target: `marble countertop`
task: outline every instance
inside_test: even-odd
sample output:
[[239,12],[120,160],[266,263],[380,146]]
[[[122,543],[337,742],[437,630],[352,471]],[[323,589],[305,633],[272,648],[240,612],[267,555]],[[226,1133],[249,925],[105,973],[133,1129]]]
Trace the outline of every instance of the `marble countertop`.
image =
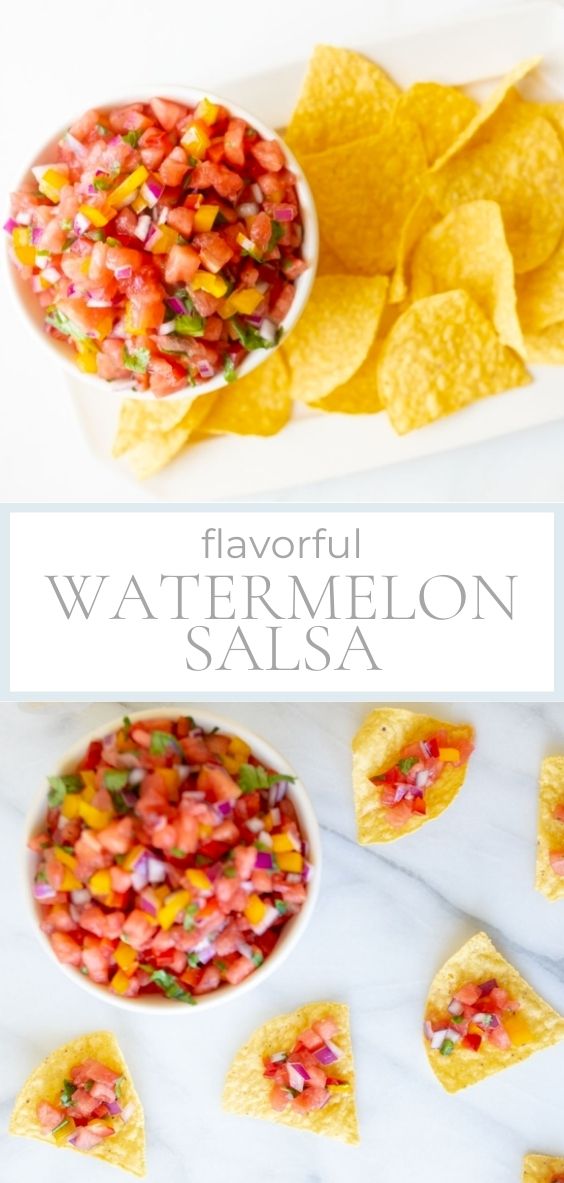
[[[115,704],[0,705],[0,893],[4,954],[0,986],[0,1178],[3,1183],[97,1183],[112,1177],[104,1163],[78,1159],[5,1133],[12,1101],[32,1067],[55,1046],[86,1030],[109,1026],[118,1035],[146,1109],[149,1183],[183,1183],[194,1180],[239,1183],[326,1183],[415,1180],[419,1183],[518,1183],[524,1152],[564,1153],[561,1082],[564,1069],[564,1047],[555,1047],[454,1097],[444,1094],[428,1068],[420,1037],[422,1007],[430,980],[442,961],[473,933],[483,927],[551,1004],[564,1011],[564,904],[550,904],[533,890],[537,771],[543,755],[564,749],[564,708],[557,705],[460,705],[444,707],[445,718],[469,719],[477,727],[478,745],[463,792],[442,818],[387,848],[356,845],[350,784],[350,738],[366,712],[365,704],[261,704],[218,705],[217,710],[263,734],[293,762],[309,791],[321,824],[325,859],[320,899],[307,934],[280,970],[255,991],[208,1013],[182,1009],[167,1016],[129,1015],[80,991],[45,956],[32,930],[17,887],[25,811],[42,777],[72,742],[116,713]],[[326,998],[346,1001],[351,1006],[362,1142],[358,1148],[221,1112],[220,1101],[224,1073],[235,1050],[261,1021],[307,1001]]]

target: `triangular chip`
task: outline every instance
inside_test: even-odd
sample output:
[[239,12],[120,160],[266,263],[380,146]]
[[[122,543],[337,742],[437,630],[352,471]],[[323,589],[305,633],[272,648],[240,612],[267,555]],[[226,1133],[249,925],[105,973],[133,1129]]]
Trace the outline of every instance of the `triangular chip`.
[[[268,1120],[354,1144],[359,1142],[358,1121],[355,1102],[355,1076],[350,1028],[349,1009],[345,1004],[330,1002],[316,1002],[302,1007],[296,1011],[276,1017],[259,1028],[245,1045],[240,1049],[232,1063],[226,1078],[223,1096],[223,1107],[232,1113]],[[302,1032],[327,1017],[333,1019],[339,1028],[333,1040],[342,1052],[334,1067],[335,1074],[349,1086],[345,1092],[336,1092],[322,1108],[299,1112],[289,1107],[282,1110],[275,1110],[271,1105],[272,1080],[264,1076],[264,1059],[277,1053],[290,1052]]]
[[521,360],[501,343],[492,324],[467,292],[460,290],[434,295],[409,306],[393,327],[383,347],[379,367],[379,389],[394,429],[402,435],[462,408],[474,401],[528,383],[530,378]]
[[430,1040],[424,1035],[425,1048],[431,1068],[447,1092],[456,1092],[521,1061],[533,1054],[564,1039],[564,1019],[534,991],[518,972],[498,951],[485,933],[478,933],[463,945],[461,949],[443,965],[431,985],[425,1011],[425,1023],[436,1025],[450,1020],[448,1008],[454,995],[465,985],[495,982],[499,989],[507,992],[510,998],[521,1005],[513,1018],[518,1019],[518,1028],[509,1047],[497,1046],[486,1037],[482,1038],[478,1051],[468,1047],[461,1040],[446,1054],[437,1047],[432,1048]]
[[[473,738],[472,726],[455,724],[400,708],[377,708],[368,715],[352,742],[353,758],[353,785],[358,841],[362,844],[380,843],[393,841],[417,829],[426,822],[437,817],[450,805],[464,782]],[[446,733],[449,748],[468,756],[462,763],[444,763],[439,776],[424,792],[425,813],[406,811],[402,823],[384,803],[383,786],[374,783],[372,778],[385,774],[394,768],[406,747],[428,740],[441,733]],[[413,767],[416,762],[409,757]]]
[[499,205],[492,201],[475,201],[455,207],[440,223],[429,230],[419,242],[413,254],[411,270],[411,298],[415,301],[440,292],[463,288],[476,302],[495,327],[502,342],[520,354],[524,355],[524,343],[518,316],[513,261],[508,247]]
[[541,766],[539,786],[539,808],[536,871],[536,889],[552,901],[564,897],[564,756],[552,756],[544,759]]
[[511,71],[498,82],[489,95],[476,112],[474,116],[461,131],[457,137],[436,161],[433,167],[434,172],[440,170],[444,164],[469,144],[489,122],[492,117],[497,113],[513,90],[517,83],[534,70],[541,60],[538,56],[517,64]]
[[201,424],[201,431],[205,434],[230,434],[268,436],[278,433],[289,420],[292,409],[292,401],[290,393],[290,372],[279,349],[255,370],[219,391],[210,412]]
[[382,121],[392,110],[400,92],[395,84],[379,66],[354,51],[322,45],[318,45],[313,52],[297,103],[286,132],[286,138],[289,145],[298,155],[322,151],[333,146],[342,145],[378,131]]
[[542,103],[536,104],[537,111],[550,121],[559,135],[564,145],[564,102],[553,102],[551,103]]
[[38,1139],[54,1146],[75,1149],[64,1137],[60,1143],[40,1125],[37,1115],[37,1106],[42,1100],[57,1107],[61,1091],[73,1068],[86,1060],[95,1060],[120,1075],[119,1103],[127,1118],[125,1122],[118,1116],[110,1120],[115,1124],[116,1131],[86,1153],[142,1178],[146,1174],[144,1116],[142,1106],[116,1038],[111,1032],[98,1031],[75,1039],[51,1053],[31,1074],[17,1098],[10,1121],[9,1130],[11,1134]]
[[564,148],[553,126],[527,103],[519,101],[499,112],[474,137],[471,143],[445,162],[439,170],[430,172],[427,181],[427,195],[444,214],[463,203],[480,199],[497,201],[501,208],[507,240],[514,259],[515,271],[520,274],[538,267],[554,252],[564,229]]
[[423,235],[440,221],[441,215],[425,193],[421,193],[407,215],[401,230],[399,239],[396,264],[390,285],[389,302],[394,305],[402,303],[407,298],[409,288],[407,272],[412,253],[416,245]]
[[541,332],[536,334],[526,334],[525,343],[527,358],[533,364],[543,364],[560,365],[564,364],[564,320],[558,323],[550,325]]
[[378,361],[384,338],[380,334],[382,319],[385,309],[385,298],[388,280],[384,279],[382,286],[382,305],[376,335],[364,362],[348,381],[335,387],[333,391],[318,402],[311,404],[326,412],[353,414],[370,414],[380,411],[382,407],[378,391]]
[[298,323],[289,335],[282,350],[291,372],[291,394],[294,399],[308,403],[317,403],[337,387],[349,381],[365,361],[373,342],[386,297],[387,280],[380,276],[370,279],[364,276],[322,276],[315,281],[310,298]]
[[[158,431],[158,409],[151,404],[146,409],[147,418],[144,422],[142,416],[139,425],[139,440],[127,449],[126,458],[135,476],[139,479],[146,479],[156,474],[168,464],[182,449],[210,411],[217,396],[216,391],[200,396],[190,402],[183,416],[174,426]],[[120,432],[118,427],[118,439],[121,445]],[[163,408],[163,412],[168,412],[168,408]]]
[[321,237],[340,260],[344,270],[349,273],[372,275],[390,272],[396,264],[401,231],[408,213],[418,197],[426,167],[426,157],[420,132],[416,124],[406,119],[393,119],[385,122],[378,133],[344,146],[329,149],[318,154],[305,156],[302,161],[316,203]]
[[118,458],[153,434],[162,435],[178,426],[195,400],[194,396],[177,400],[124,399],[121,404],[118,425],[112,448],[113,458]]
[[472,99],[457,88],[430,81],[416,83],[399,97],[395,113],[404,115],[418,125],[423,139],[428,165],[432,164],[448,150],[478,112],[478,104]]
[[546,328],[564,319],[564,236],[552,255],[541,266],[518,277],[517,284],[518,310],[524,333],[534,335],[540,333]]
[[557,1157],[534,1154],[528,1154],[523,1161],[522,1183],[564,1183],[564,1157]]

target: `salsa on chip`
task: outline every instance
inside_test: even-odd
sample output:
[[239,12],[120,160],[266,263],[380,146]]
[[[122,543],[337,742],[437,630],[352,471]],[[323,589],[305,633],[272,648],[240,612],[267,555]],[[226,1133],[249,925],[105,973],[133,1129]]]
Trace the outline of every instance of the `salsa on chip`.
[[307,843],[287,787],[291,778],[261,764],[240,737],[198,727],[190,717],[175,718],[124,720],[120,729],[92,742],[77,766],[64,775],[51,777],[45,826],[29,843],[38,856],[33,893],[42,913],[41,924],[57,957],[104,988],[126,997],[158,993],[188,1004],[224,985],[236,985],[253,973],[273,951],[284,929],[305,902],[311,871]]
[[550,900],[554,900],[564,897],[564,756],[553,756],[542,760],[539,789],[539,812],[536,871],[536,888]]
[[79,1038],[49,1055],[29,1078],[17,1099],[10,1122],[11,1134],[37,1138],[58,1147],[89,1153],[139,1176],[145,1175],[145,1147],[143,1111],[115,1037],[110,1032],[96,1032]]
[[354,1094],[354,1071],[348,1007],[343,1004],[320,1002],[307,1005],[292,1013],[280,1016],[264,1024],[238,1052],[228,1072],[223,1095],[224,1108],[233,1113],[269,1120],[355,1144],[360,1140]]
[[512,965],[503,958],[486,934],[478,933],[447,961],[432,983],[426,1004],[423,1030],[425,1049],[432,1069],[446,1091],[455,1092],[518,1062],[564,1038],[564,1019],[539,997]]
[[533,1154],[524,1157],[522,1183],[564,1183],[564,1157],[555,1157]]
[[353,740],[353,784],[359,842],[364,843],[392,841],[438,815],[452,802],[464,780],[467,766],[474,746],[471,726],[450,724],[400,708],[375,709],[367,718]]

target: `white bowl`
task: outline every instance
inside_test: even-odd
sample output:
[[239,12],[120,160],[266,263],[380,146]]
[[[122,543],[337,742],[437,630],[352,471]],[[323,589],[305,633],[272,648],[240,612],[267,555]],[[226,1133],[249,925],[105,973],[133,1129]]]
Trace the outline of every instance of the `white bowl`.
[[[318,896],[321,865],[321,848],[319,827],[313,807],[301,781],[297,779],[289,786],[288,795],[295,806],[302,831],[309,844],[309,860],[313,868],[305,901],[299,913],[287,922],[273,951],[255,972],[238,985],[224,985],[211,994],[198,996],[197,1005],[192,1006],[157,995],[128,998],[114,994],[105,986],[94,983],[76,969],[59,961],[46,934],[40,928],[41,908],[35,900],[32,889],[38,856],[26,848],[24,852],[24,874],[26,899],[35,931],[43,948],[65,976],[96,999],[132,1012],[170,1013],[196,1013],[236,998],[260,984],[284,962],[305,932]],[[235,721],[208,711],[198,711],[195,715],[190,712],[197,725],[210,729],[216,727],[238,736],[247,743],[256,757],[270,767],[292,776],[297,775],[284,757],[264,739]],[[84,754],[89,743],[119,728],[123,719],[119,716],[80,739],[61,758],[56,766],[45,774],[62,775],[72,772]],[[47,802],[47,787],[42,785],[31,806],[26,819],[26,841],[43,827]],[[183,713],[179,703],[174,707],[162,707],[130,713],[132,722],[158,717],[176,719]]]
[[[192,107],[205,98],[225,107],[234,115],[243,119],[260,133],[262,138],[276,140],[281,146],[289,167],[296,175],[304,234],[303,243],[303,255],[310,266],[295,282],[295,297],[291,308],[281,325],[283,329],[282,342],[298,321],[310,295],[317,266],[319,245],[317,217],[313,198],[309,185],[301,168],[293,154],[278,134],[245,109],[208,91],[187,87],[161,86],[130,96],[119,95],[112,100],[92,105],[102,111],[136,102],[147,102],[157,94]],[[155,396],[149,391],[137,391],[130,389],[126,382],[108,382],[93,374],[87,374],[78,370],[69,346],[46,333],[43,327],[44,312],[30,286],[22,277],[12,261],[6,248],[9,287],[17,305],[42,345],[55,353],[67,371],[91,388],[123,397],[154,400]],[[69,119],[67,124],[39,149],[13,188],[17,191],[30,177],[31,167],[54,159],[57,144],[68,128],[80,116],[81,112]],[[271,349],[251,351],[238,368],[238,374],[241,378],[255,369],[273,353],[275,346]],[[198,396],[226,386],[226,381],[222,373],[194,387]],[[166,396],[166,401],[184,398],[191,393],[192,388],[187,388]]]

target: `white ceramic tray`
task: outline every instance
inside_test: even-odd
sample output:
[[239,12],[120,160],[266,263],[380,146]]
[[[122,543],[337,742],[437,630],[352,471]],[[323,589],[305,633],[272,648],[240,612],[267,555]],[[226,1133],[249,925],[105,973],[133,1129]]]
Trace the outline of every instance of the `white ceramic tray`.
[[[194,444],[145,486],[149,495],[174,501],[226,500],[358,472],[453,449],[564,418],[564,385],[560,367],[536,367],[534,385],[481,401],[452,416],[402,438],[395,435],[384,414],[372,416],[328,415],[300,408],[284,431],[268,440],[249,437],[220,437]],[[404,86],[425,79],[466,86],[477,96],[520,60],[537,54],[543,57],[542,68],[523,90],[533,98],[564,98],[564,9],[559,3],[529,3],[476,19],[426,29],[407,37],[356,46],[381,64]],[[307,63],[303,61],[233,82],[210,79],[210,89],[253,111],[270,126],[281,127],[288,119]],[[111,465],[110,450],[118,412],[118,401],[110,396],[105,400],[78,379],[67,379],[81,427],[91,447]]]

